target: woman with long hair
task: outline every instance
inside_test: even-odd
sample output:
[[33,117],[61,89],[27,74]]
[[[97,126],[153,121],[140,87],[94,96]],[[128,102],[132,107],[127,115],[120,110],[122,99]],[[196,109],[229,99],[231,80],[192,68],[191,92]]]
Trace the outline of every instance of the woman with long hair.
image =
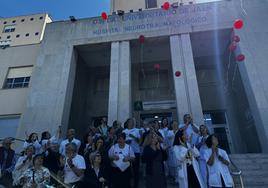
[[208,165],[209,186],[213,188],[226,187],[233,187],[233,180],[232,178],[228,167],[230,163],[230,160],[225,150],[222,149],[218,147],[219,142],[218,141],[217,137],[215,135],[211,135],[206,139],[206,143],[208,148],[206,151],[205,155],[205,159]]
[[33,145],[35,148],[35,153],[38,154],[41,152],[41,144],[39,143],[38,134],[36,133],[31,133],[27,139],[25,141],[23,147],[25,150],[29,145]]
[[88,133],[84,135],[83,140],[83,142],[82,142],[78,152],[78,154],[84,157],[88,155],[87,154],[92,152],[93,150],[93,136],[92,132],[88,132]]
[[146,137],[144,143],[144,148],[142,156],[142,160],[146,165],[146,187],[149,188],[153,187],[156,188],[166,188],[167,186],[165,175],[164,164],[165,159],[166,160],[167,156],[166,154],[161,147],[159,140],[159,136],[153,131],[151,131]]
[[177,167],[177,175],[179,183],[180,188],[204,188],[203,180],[199,169],[199,165],[196,159],[199,155],[199,151],[195,148],[195,146],[188,143],[188,139],[184,130],[180,130],[176,133],[174,141],[174,152],[177,162],[178,166]]

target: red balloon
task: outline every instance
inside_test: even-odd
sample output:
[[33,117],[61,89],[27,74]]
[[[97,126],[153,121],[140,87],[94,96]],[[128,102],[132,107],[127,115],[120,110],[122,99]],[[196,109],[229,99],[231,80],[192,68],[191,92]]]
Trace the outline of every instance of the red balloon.
[[181,72],[180,71],[176,71],[175,74],[176,77],[180,77],[181,76]]
[[241,29],[243,26],[244,25],[243,20],[239,19],[237,19],[236,21],[235,19],[234,25],[233,25],[235,29]]
[[233,35],[232,41],[237,42],[237,43],[240,42],[240,37],[236,35],[234,37]]
[[108,16],[106,12],[102,12],[101,15],[101,16],[103,20],[107,20],[108,18]]
[[154,69],[158,71],[160,70],[160,64],[154,64]]
[[145,39],[144,35],[140,35],[139,37],[139,41],[142,45],[145,41]]
[[235,50],[237,46],[236,42],[232,42],[229,46],[229,50],[232,51],[234,51]]
[[169,2],[165,2],[162,7],[163,7],[164,10],[169,10],[170,6]]
[[245,55],[241,54],[239,54],[236,58],[236,60],[240,62],[245,60]]

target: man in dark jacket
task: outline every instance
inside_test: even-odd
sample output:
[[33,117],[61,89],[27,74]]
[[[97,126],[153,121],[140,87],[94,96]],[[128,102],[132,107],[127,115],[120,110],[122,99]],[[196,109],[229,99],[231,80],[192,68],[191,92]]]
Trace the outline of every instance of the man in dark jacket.
[[11,149],[12,139],[13,138],[5,138],[2,143],[2,145],[0,148],[0,171],[1,169],[0,178],[0,185],[4,185],[6,187],[12,187],[12,172],[14,169],[16,161],[15,156],[15,151]]

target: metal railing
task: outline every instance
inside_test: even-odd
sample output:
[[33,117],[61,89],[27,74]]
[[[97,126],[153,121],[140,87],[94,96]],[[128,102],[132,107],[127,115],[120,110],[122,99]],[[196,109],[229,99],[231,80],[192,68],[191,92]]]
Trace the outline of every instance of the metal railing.
[[[50,173],[51,178],[55,180],[60,186],[60,187],[69,188],[73,188],[76,186],[71,186],[66,184],[57,177],[57,175],[51,172]],[[58,187],[57,185],[56,187]]]
[[[231,175],[234,177],[238,177],[239,179],[239,183],[241,187],[242,188],[244,188],[244,184],[242,176],[242,171],[236,166],[234,162],[230,159],[231,164],[232,168],[230,168],[231,170]],[[234,182],[234,187],[236,187],[235,183]]]

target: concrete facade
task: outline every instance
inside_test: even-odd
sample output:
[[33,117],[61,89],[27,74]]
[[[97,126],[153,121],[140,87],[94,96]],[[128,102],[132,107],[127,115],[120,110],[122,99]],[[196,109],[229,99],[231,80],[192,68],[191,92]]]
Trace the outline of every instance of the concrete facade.
[[[166,11],[159,9],[146,10],[141,12],[127,13],[123,16],[111,15],[107,21],[103,21],[100,17],[76,20],[76,22],[67,21],[53,22],[47,25],[43,41],[36,51],[37,56],[33,59],[36,63],[32,76],[29,94],[22,94],[26,99],[19,127],[17,133],[17,138],[24,138],[24,131],[31,131],[41,132],[47,130],[54,133],[59,125],[63,126],[64,132],[70,127],[74,127],[84,133],[89,117],[108,116],[110,126],[114,120],[124,121],[132,116],[154,112],[146,110],[137,113],[133,107],[133,102],[140,100],[150,103],[165,101],[175,101],[175,106],[167,110],[159,109],[155,112],[172,112],[173,118],[181,122],[184,113],[191,113],[197,126],[204,123],[203,114],[209,111],[222,110],[227,114],[230,151],[234,153],[257,152],[268,152],[268,121],[267,117],[268,107],[268,91],[266,71],[268,66],[264,55],[268,49],[268,25],[265,21],[268,16],[268,2],[264,0],[256,2],[244,0],[243,8],[238,0],[180,6]],[[151,70],[154,63],[160,64],[160,72],[152,71],[157,77],[167,74],[167,83],[159,83],[148,91],[140,86],[142,81],[140,73],[145,69]],[[233,21],[238,18],[243,19],[245,24],[243,29],[233,31],[241,37],[238,48],[233,55],[229,53],[228,47],[233,29]],[[109,78],[109,84],[105,81],[104,90],[98,90],[97,96],[93,86],[98,85],[95,78],[97,73]],[[243,62],[235,62],[235,56],[241,53],[245,54],[246,58]],[[140,35],[145,35],[145,44],[141,45],[138,40]],[[183,74],[178,78],[174,74],[178,69]],[[156,95],[156,91],[161,88],[161,84],[165,85],[164,89]],[[254,141],[247,141],[251,134]],[[5,109],[0,109],[4,115]],[[6,58],[11,57],[8,52]],[[21,98],[20,102],[25,100]]]
[[[115,12],[118,10],[123,10],[127,12],[131,11],[129,10],[137,11],[140,9],[148,9],[148,5],[151,0],[137,0],[133,1],[121,0],[111,0],[110,7],[110,13]],[[152,7],[155,8],[161,8],[161,7],[165,2],[169,2],[171,4],[175,3],[179,5],[186,5],[199,3],[203,3],[219,1],[220,0],[172,0],[168,1],[162,0],[152,0],[152,2],[156,2],[156,7]]]
[[[46,23],[51,22],[51,20],[47,14],[34,14],[36,15],[21,16],[9,18],[0,18],[0,82],[1,86],[0,91],[0,116],[1,132],[0,137],[7,136],[15,136],[17,127],[21,117],[23,115],[26,104],[26,99],[29,94],[29,87],[31,87],[31,78],[30,83],[27,87],[19,88],[20,87],[12,88],[6,88],[6,84],[9,74],[11,70],[17,70],[14,78],[22,76],[21,71],[24,67],[28,67],[33,70],[37,60],[40,49],[40,43],[43,37],[46,25]],[[7,32],[5,31],[8,26],[14,26],[15,30]],[[31,76],[31,70],[28,74],[28,76]],[[29,32],[29,36],[24,36]],[[36,36],[35,33],[39,33]],[[8,35],[10,37],[8,40]]]

